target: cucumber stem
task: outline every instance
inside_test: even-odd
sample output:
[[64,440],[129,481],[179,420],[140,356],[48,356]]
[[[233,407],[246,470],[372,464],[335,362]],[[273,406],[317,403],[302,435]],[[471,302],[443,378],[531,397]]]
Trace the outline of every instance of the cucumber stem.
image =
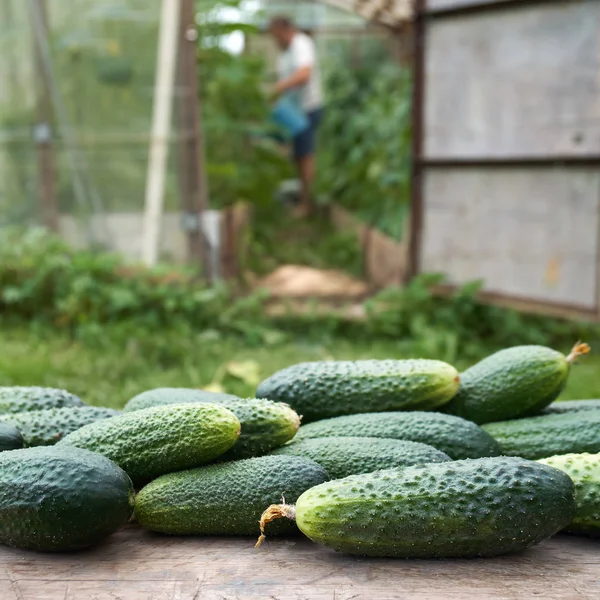
[[591,351],[591,347],[585,343],[577,342],[571,351],[571,353],[566,357],[567,363],[572,364],[576,361],[579,356],[586,355]]
[[290,505],[283,503],[285,504],[271,505],[265,510],[261,516],[260,523],[260,528],[261,534],[254,548],[259,548],[266,539],[265,530],[265,526],[272,521],[282,518],[287,518],[291,520],[295,520],[296,514],[296,510],[294,505]]

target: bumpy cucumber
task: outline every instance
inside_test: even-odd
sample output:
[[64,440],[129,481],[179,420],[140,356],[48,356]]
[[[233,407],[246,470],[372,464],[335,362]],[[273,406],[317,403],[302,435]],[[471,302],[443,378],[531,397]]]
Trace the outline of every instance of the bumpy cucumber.
[[110,460],[93,452],[71,447],[38,447],[0,453],[0,542],[15,547],[40,551],[65,551],[76,550],[97,543],[126,524],[132,515],[134,502],[134,493],[132,483],[126,473]]
[[583,454],[570,454],[540,459],[539,462],[564,471],[573,481],[575,485],[575,497],[577,508],[573,521],[566,527],[565,532],[588,535],[596,537],[600,535],[600,454]]
[[500,452],[499,446],[491,436],[478,426],[471,422],[452,415],[430,412],[408,412],[370,413],[333,418],[301,426],[294,441],[310,438],[329,437],[372,437],[414,441],[426,444],[438,449],[454,459],[476,458],[488,456],[497,456]]
[[[321,466],[305,458],[289,456],[265,456],[256,458],[213,465],[191,470],[168,474],[158,478],[142,489],[137,496],[135,512],[137,521],[142,525],[152,530],[170,534],[203,535],[257,535],[259,531],[259,521],[264,508],[275,502],[279,502],[283,496],[294,502],[304,491],[329,479],[327,472]],[[283,534],[295,530],[292,523],[277,524],[270,534]]]
[[577,344],[568,357],[559,352],[542,346],[519,346],[500,351],[486,358],[461,374],[460,390],[446,408],[448,412],[480,424],[537,414],[557,398],[565,386],[571,365],[579,355],[586,354],[591,349],[585,344]]
[[271,454],[301,456],[313,460],[325,468],[333,480],[356,474],[368,473],[378,470],[394,467],[401,467],[451,461],[449,456],[431,446],[417,442],[401,440],[378,438],[344,437],[326,437],[322,438],[309,438],[296,442],[289,443],[276,450]]
[[300,426],[300,418],[287,404],[260,399],[242,399],[231,395],[206,392],[199,390],[180,388],[161,388],[142,393],[129,401],[124,410],[130,412],[154,406],[179,404],[183,402],[196,403],[204,403],[211,402],[223,406],[234,413],[241,423],[241,434],[234,447],[221,457],[221,460],[231,460],[263,455],[292,439]]
[[5,386],[0,388],[0,414],[13,413],[18,413],[37,410],[44,410],[52,408],[83,406],[84,404],[80,398],[64,390],[42,387]]
[[262,525],[282,516],[294,518],[300,530],[312,540],[342,552],[359,555],[410,558],[434,558],[492,556],[519,551],[550,537],[569,524],[575,513],[574,485],[565,473],[548,466],[516,458],[498,457],[388,470],[336,480],[314,487],[302,494],[293,508],[286,504],[269,507],[261,519]]
[[330,417],[359,413],[402,410],[431,410],[446,404],[458,392],[459,376],[455,368],[444,362],[432,360],[365,360],[361,361],[338,361],[303,363],[281,370],[260,384],[256,396],[287,403],[302,416],[304,423]]
[[129,412],[170,404],[183,404],[199,402],[218,403],[225,400],[236,400],[240,398],[229,394],[212,392],[190,388],[157,388],[140,393],[129,400],[124,407],[124,412]]
[[53,445],[70,433],[84,426],[99,420],[108,418],[118,415],[119,411],[107,408],[88,406],[70,407],[26,412],[0,416],[3,421],[13,424],[21,432],[26,446],[30,447],[37,446],[46,446]]
[[541,415],[558,414],[581,412],[591,410],[600,410],[600,400],[596,399],[592,399],[588,400],[579,400],[555,402],[551,404],[540,413]]
[[111,459],[125,470],[136,484],[140,484],[166,473],[195,467],[212,461],[230,449],[239,437],[240,423],[233,413],[221,406],[213,404],[184,404],[171,406],[161,406],[124,414],[92,423],[66,436],[56,446],[72,446],[97,452]]
[[562,454],[579,453],[600,453],[600,410],[588,410],[584,414],[575,412],[559,414],[552,414],[487,424],[482,427],[497,440],[504,455],[517,456],[534,460]]

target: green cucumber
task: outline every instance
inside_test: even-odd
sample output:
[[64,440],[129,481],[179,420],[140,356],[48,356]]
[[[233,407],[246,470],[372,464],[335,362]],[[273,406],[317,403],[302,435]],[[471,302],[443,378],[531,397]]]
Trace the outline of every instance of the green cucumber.
[[126,471],[136,485],[173,471],[192,468],[212,461],[230,449],[239,437],[240,423],[233,413],[221,406],[213,404],[182,404],[171,406],[161,406],[124,414],[92,423],[68,435],[59,442],[57,446],[73,446],[97,452],[111,459]]
[[437,408],[449,402],[458,391],[459,375],[455,368],[443,362],[432,360],[364,360],[360,361],[337,361],[302,363],[279,371],[259,385],[256,396],[287,403],[302,416],[304,422],[308,422],[348,414],[402,410],[429,410]]
[[243,399],[225,394],[218,394],[199,390],[180,388],[160,388],[145,392],[131,399],[125,407],[125,411],[132,412],[143,408],[187,402],[192,403],[204,403],[211,402],[223,406],[235,414],[241,422],[241,435],[232,449],[222,456],[220,460],[231,460],[263,455],[292,439],[300,426],[300,418],[287,404],[259,399]]
[[0,543],[19,548],[40,551],[68,551],[80,549],[97,543],[129,522],[133,511],[134,497],[132,482],[123,470],[106,458],[95,453],[75,448],[63,447],[38,447],[0,453]]
[[600,536],[600,454],[581,453],[556,456],[538,460],[539,462],[564,471],[573,481],[575,485],[575,497],[577,508],[574,518],[570,524],[566,527],[565,531],[570,533],[587,535],[595,537]]
[[434,447],[454,459],[476,458],[501,454],[498,445],[492,437],[475,424],[455,416],[431,412],[410,412],[370,413],[333,418],[301,426],[294,441],[310,438],[331,437],[372,437],[405,440],[423,443]]
[[[142,489],[137,496],[135,512],[137,521],[146,528],[163,533],[193,535],[257,535],[259,531],[259,520],[264,509],[272,503],[281,501],[282,496],[293,502],[306,490],[329,479],[327,472],[319,465],[307,459],[289,456],[265,456],[244,460],[207,466],[201,468],[169,474],[158,478]],[[295,528],[290,522],[282,526],[275,527],[271,534],[291,533]]]
[[68,407],[26,412],[0,416],[3,422],[9,423],[18,428],[22,435],[26,446],[30,447],[37,446],[46,446],[53,445],[68,434],[84,426],[99,420],[108,418],[118,415],[119,411],[107,408],[88,406]]
[[431,446],[417,442],[402,440],[379,438],[349,437],[324,437],[322,438],[308,438],[300,441],[287,444],[271,453],[275,455],[286,455],[299,456],[311,459],[325,468],[332,479],[340,479],[350,475],[366,473],[393,467],[402,467],[430,463],[446,462],[452,460],[449,456]]
[[554,401],[564,389],[571,365],[579,355],[588,353],[590,349],[586,344],[577,344],[568,356],[549,348],[541,346],[519,346],[500,351],[484,359],[460,375],[461,382],[459,392],[446,408],[448,412],[480,424],[511,419],[536,414]]
[[[563,472],[548,466],[516,458],[498,457],[378,471],[370,474],[356,475],[316,486],[302,494],[294,506],[286,504],[268,507],[261,519],[261,527],[282,516],[294,518],[300,530],[312,540],[341,552],[360,555],[408,558],[433,558],[495,556],[527,548],[555,534],[569,524],[575,513],[574,486],[570,478]],[[262,533],[259,544],[265,539]]]
[[563,401],[555,402],[551,404],[540,413],[544,415],[569,413],[576,412],[581,412],[591,410],[600,410],[600,400],[594,399],[587,400],[581,400]]
[[284,403],[258,399],[221,400],[218,404],[228,409],[239,418],[242,428],[239,440],[220,460],[233,460],[263,455],[291,440],[296,434],[300,426],[300,418],[297,413]]
[[584,414],[575,412],[571,413],[553,414],[487,424],[482,427],[497,440],[504,455],[517,456],[534,460],[562,454],[579,453],[600,453],[600,410],[588,410]]
[[140,393],[129,400],[124,407],[125,413],[168,404],[183,404],[201,402],[215,403],[217,404],[227,400],[238,400],[239,398],[233,395],[190,388],[157,388]]
[[64,390],[42,387],[5,386],[0,388],[0,414],[13,413],[18,413],[36,410],[43,410],[54,408],[85,406],[80,398]]
[[24,442],[21,432],[14,427],[14,425],[0,421],[0,452],[23,448]]

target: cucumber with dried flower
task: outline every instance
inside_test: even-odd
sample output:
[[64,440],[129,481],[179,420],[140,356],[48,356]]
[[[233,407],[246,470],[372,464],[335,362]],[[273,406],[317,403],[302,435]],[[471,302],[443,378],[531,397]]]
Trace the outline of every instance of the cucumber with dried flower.
[[479,424],[500,421],[534,415],[552,403],[560,394],[565,387],[571,366],[579,356],[586,354],[590,351],[589,345],[577,343],[568,356],[553,349],[541,346],[521,346],[505,349],[489,356],[462,373],[459,392],[445,408],[446,411]]

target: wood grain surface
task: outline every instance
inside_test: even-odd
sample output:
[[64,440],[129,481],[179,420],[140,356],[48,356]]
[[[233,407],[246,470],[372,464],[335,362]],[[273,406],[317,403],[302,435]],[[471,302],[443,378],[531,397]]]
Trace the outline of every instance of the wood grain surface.
[[465,599],[524,600],[535,598],[547,600],[597,600],[600,596],[600,541],[561,535],[519,554],[489,559],[433,561],[414,561],[349,557],[321,548],[301,538],[271,539],[258,551],[253,548],[254,539],[245,538],[191,538],[159,536],[132,526],[109,538],[103,545],[82,553],[56,555],[35,553],[0,547],[0,600],[261,600],[383,600],[390,599],[453,600]]

